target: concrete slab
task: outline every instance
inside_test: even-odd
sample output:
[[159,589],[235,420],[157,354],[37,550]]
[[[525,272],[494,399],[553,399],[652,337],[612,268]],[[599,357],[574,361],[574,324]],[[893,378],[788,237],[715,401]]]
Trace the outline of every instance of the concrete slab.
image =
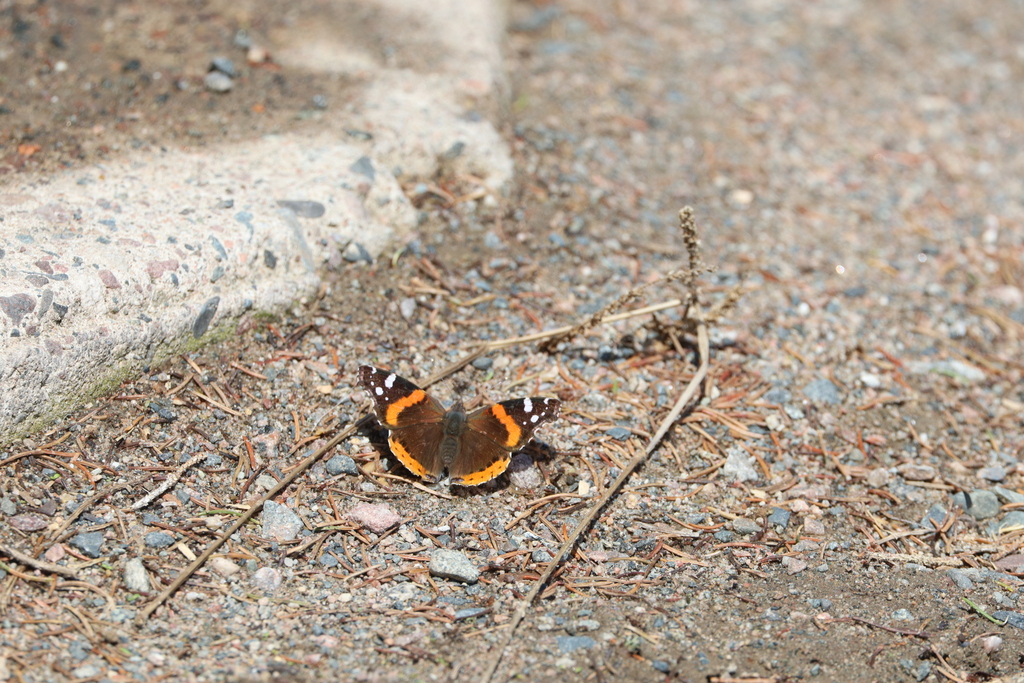
[[[431,178],[443,159],[447,169],[479,177],[492,202],[506,190],[513,173],[510,152],[488,116],[498,110],[501,88],[500,47],[504,17],[500,4],[484,0],[432,2],[428,12],[418,3],[384,0],[374,3],[329,2],[323,12],[297,17],[265,40],[283,68],[343,73],[363,84],[350,102],[292,130],[254,140],[194,150],[176,149],[126,153],[110,163],[77,167],[53,176],[7,175],[0,188],[0,445],[34,432],[150,365],[232,332],[245,313],[276,311],[317,289],[323,270],[378,254],[388,242],[406,235],[417,223],[417,213],[399,183]],[[344,38],[352,29],[344,23],[355,13],[382,35],[393,28],[402,45],[428,46],[433,59],[394,63]],[[411,68],[414,63],[431,65],[431,71]]]

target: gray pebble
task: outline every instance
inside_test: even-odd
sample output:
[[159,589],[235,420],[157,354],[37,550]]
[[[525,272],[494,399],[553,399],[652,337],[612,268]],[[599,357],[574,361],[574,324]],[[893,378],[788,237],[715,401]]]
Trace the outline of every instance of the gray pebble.
[[968,514],[977,520],[988,519],[998,514],[1000,506],[998,499],[995,494],[987,490],[977,490],[968,494],[958,492],[952,496],[953,504],[960,507]]
[[132,558],[126,562],[123,573],[123,578],[125,586],[129,591],[147,593],[150,591],[150,584],[147,572],[144,566],[141,558]]
[[791,517],[791,512],[781,508],[773,507],[768,519],[769,524],[776,526],[787,527]]
[[17,513],[17,506],[14,501],[7,497],[3,497],[0,501],[0,512],[9,516],[13,515]]
[[262,520],[263,524],[262,533],[263,537],[279,541],[290,541],[295,539],[304,526],[301,520],[296,513],[286,506],[272,501],[267,501],[264,505],[262,513]]
[[973,581],[961,571],[956,569],[948,569],[945,574],[956,586],[964,590],[972,589],[974,585]]
[[321,202],[309,200],[278,200],[276,205],[289,209],[299,217],[310,218],[318,218],[324,215],[325,211],[325,206]]
[[270,567],[262,567],[253,574],[251,581],[254,587],[266,593],[274,593],[280,586],[282,582],[282,575],[277,569]]
[[401,300],[399,304],[399,312],[405,320],[409,320],[415,312],[417,305],[416,299],[412,297],[408,297]]
[[524,453],[518,453],[513,456],[508,469],[509,477],[511,484],[518,488],[528,490],[539,488],[544,481],[541,473],[530,456]]
[[498,249],[502,248],[503,244],[499,236],[495,233],[489,230],[484,236],[484,243],[487,248],[492,249]]
[[493,364],[493,359],[489,357],[481,357],[474,360],[471,364],[475,369],[483,371],[489,370]]
[[456,621],[477,617],[487,612],[487,608],[475,607],[461,609],[456,611],[454,617]]
[[560,651],[567,654],[580,649],[590,649],[596,646],[596,641],[592,638],[588,636],[558,636],[556,640]]
[[915,669],[915,679],[919,682],[924,681],[932,673],[932,664],[929,662],[923,662]]
[[333,476],[344,474],[356,475],[360,472],[355,462],[350,456],[338,454],[334,456],[327,461],[326,468],[329,474]]
[[841,403],[841,397],[837,387],[829,380],[822,378],[813,381],[804,387],[802,392],[810,401],[832,405]]
[[662,660],[655,660],[651,662],[653,668],[662,673],[666,673],[666,674],[670,672],[670,665],[666,662]]
[[723,529],[715,533],[714,536],[719,542],[727,543],[733,541],[734,535],[732,531],[726,530]]
[[1024,629],[1024,614],[1019,612],[1005,611],[1001,610],[992,612],[991,616],[1000,622],[1004,622],[1008,625],[1021,629]]
[[535,562],[546,563],[551,561],[552,556],[545,548],[540,548],[535,550],[531,554],[531,559]]
[[913,620],[914,618],[910,611],[904,608],[902,608],[897,610],[892,614],[892,618],[898,620],[905,620],[903,621]]
[[765,393],[763,400],[769,403],[780,405],[791,402],[792,398],[791,392],[782,388],[774,388]]
[[237,76],[237,71],[232,60],[228,58],[220,56],[213,59],[211,63],[211,68],[228,76],[233,77]]
[[357,242],[351,242],[346,248],[342,255],[347,262],[354,263],[362,261],[372,264],[374,260],[364,246]]
[[606,435],[614,439],[621,441],[627,440],[633,434],[629,429],[619,426],[615,426],[604,431]]
[[734,480],[741,482],[746,481],[753,481],[759,479],[758,470],[755,469],[753,459],[744,449],[737,447],[731,447],[727,449],[727,459],[721,470],[722,476],[727,479]]
[[988,467],[984,467],[977,471],[977,475],[979,478],[994,482],[1000,482],[1004,480],[1006,476],[1006,469],[999,466],[990,466]]
[[204,78],[204,86],[212,92],[225,93],[231,90],[233,86],[233,81],[231,77],[219,71],[209,71]]
[[375,170],[371,159],[367,156],[360,157],[360,158],[350,166],[349,170],[365,177],[372,183],[375,178]]
[[927,529],[938,528],[946,518],[948,512],[944,506],[938,503],[934,503],[929,509],[921,521],[921,525]]
[[102,531],[80,533],[70,539],[69,544],[87,557],[95,559],[100,557],[102,553],[101,548],[105,540]]
[[1024,527],[1024,511],[1020,510],[1013,510],[1006,514],[1001,521],[990,523],[990,531],[994,536],[1004,532],[1004,529],[1009,529],[1012,527]]
[[173,536],[167,533],[159,531],[154,531],[146,534],[144,538],[144,542],[147,547],[158,548],[165,548],[174,544],[175,540]]
[[748,535],[756,533],[762,530],[762,526],[753,520],[741,517],[733,520],[731,524],[733,531],[742,535]]
[[465,555],[457,551],[445,549],[435,549],[431,554],[431,559],[429,563],[429,571],[432,575],[472,584],[477,582],[479,577],[479,570]]
[[89,664],[78,667],[72,670],[71,673],[75,678],[80,679],[97,677],[103,672],[100,668],[94,665]]
[[1012,490],[997,486],[991,489],[1004,503],[1024,503],[1024,494],[1022,494]]

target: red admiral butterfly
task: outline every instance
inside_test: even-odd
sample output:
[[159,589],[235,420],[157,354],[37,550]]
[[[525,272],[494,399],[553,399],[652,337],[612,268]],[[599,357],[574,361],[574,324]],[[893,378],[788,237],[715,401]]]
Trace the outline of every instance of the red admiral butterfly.
[[447,469],[454,483],[470,486],[490,481],[505,471],[510,463],[512,453],[529,442],[535,429],[543,423],[557,418],[560,404],[557,399],[537,397],[504,401],[467,413],[461,401],[446,410],[440,402],[412,383],[394,373],[368,366],[361,366],[358,371],[360,386],[367,390],[373,400],[377,418],[389,431],[389,444],[392,452],[408,470],[420,477],[434,481]]

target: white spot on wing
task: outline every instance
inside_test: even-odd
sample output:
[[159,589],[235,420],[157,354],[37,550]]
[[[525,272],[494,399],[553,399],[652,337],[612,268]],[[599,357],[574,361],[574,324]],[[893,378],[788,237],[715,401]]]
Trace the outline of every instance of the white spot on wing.
[[378,387],[375,388],[375,394],[379,396],[384,394],[382,393],[384,393],[382,388],[378,386]]
[[384,385],[389,389],[391,389],[397,377],[393,372],[386,379]]
[[537,415],[532,415],[530,421],[531,423],[535,423],[537,422],[539,418]]
[[533,408],[532,402],[530,398],[526,398],[523,404],[525,413],[529,413],[532,412]]

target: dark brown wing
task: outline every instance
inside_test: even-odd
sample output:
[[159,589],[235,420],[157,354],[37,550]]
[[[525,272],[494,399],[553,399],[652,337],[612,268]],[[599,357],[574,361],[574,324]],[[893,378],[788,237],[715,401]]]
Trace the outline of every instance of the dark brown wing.
[[443,406],[435,399],[411,382],[391,372],[368,366],[361,366],[358,371],[359,385],[367,391],[374,402],[375,412],[381,424],[390,429],[395,429],[411,425],[441,421],[445,413]]
[[462,437],[462,446],[458,456],[448,467],[453,481],[467,485],[478,485],[498,476],[508,467],[512,452],[519,449],[531,439],[534,431],[540,424],[557,418],[560,402],[552,398],[535,397],[527,399],[516,399],[495,404],[475,411],[467,417],[467,429]]
[[411,473],[424,478],[435,480],[444,469],[439,453],[439,447],[443,434],[443,419],[446,411],[439,402],[417,386],[394,373],[369,366],[360,366],[359,371],[359,383],[369,394],[374,403],[375,414],[382,425],[389,429],[389,445],[392,452]]

